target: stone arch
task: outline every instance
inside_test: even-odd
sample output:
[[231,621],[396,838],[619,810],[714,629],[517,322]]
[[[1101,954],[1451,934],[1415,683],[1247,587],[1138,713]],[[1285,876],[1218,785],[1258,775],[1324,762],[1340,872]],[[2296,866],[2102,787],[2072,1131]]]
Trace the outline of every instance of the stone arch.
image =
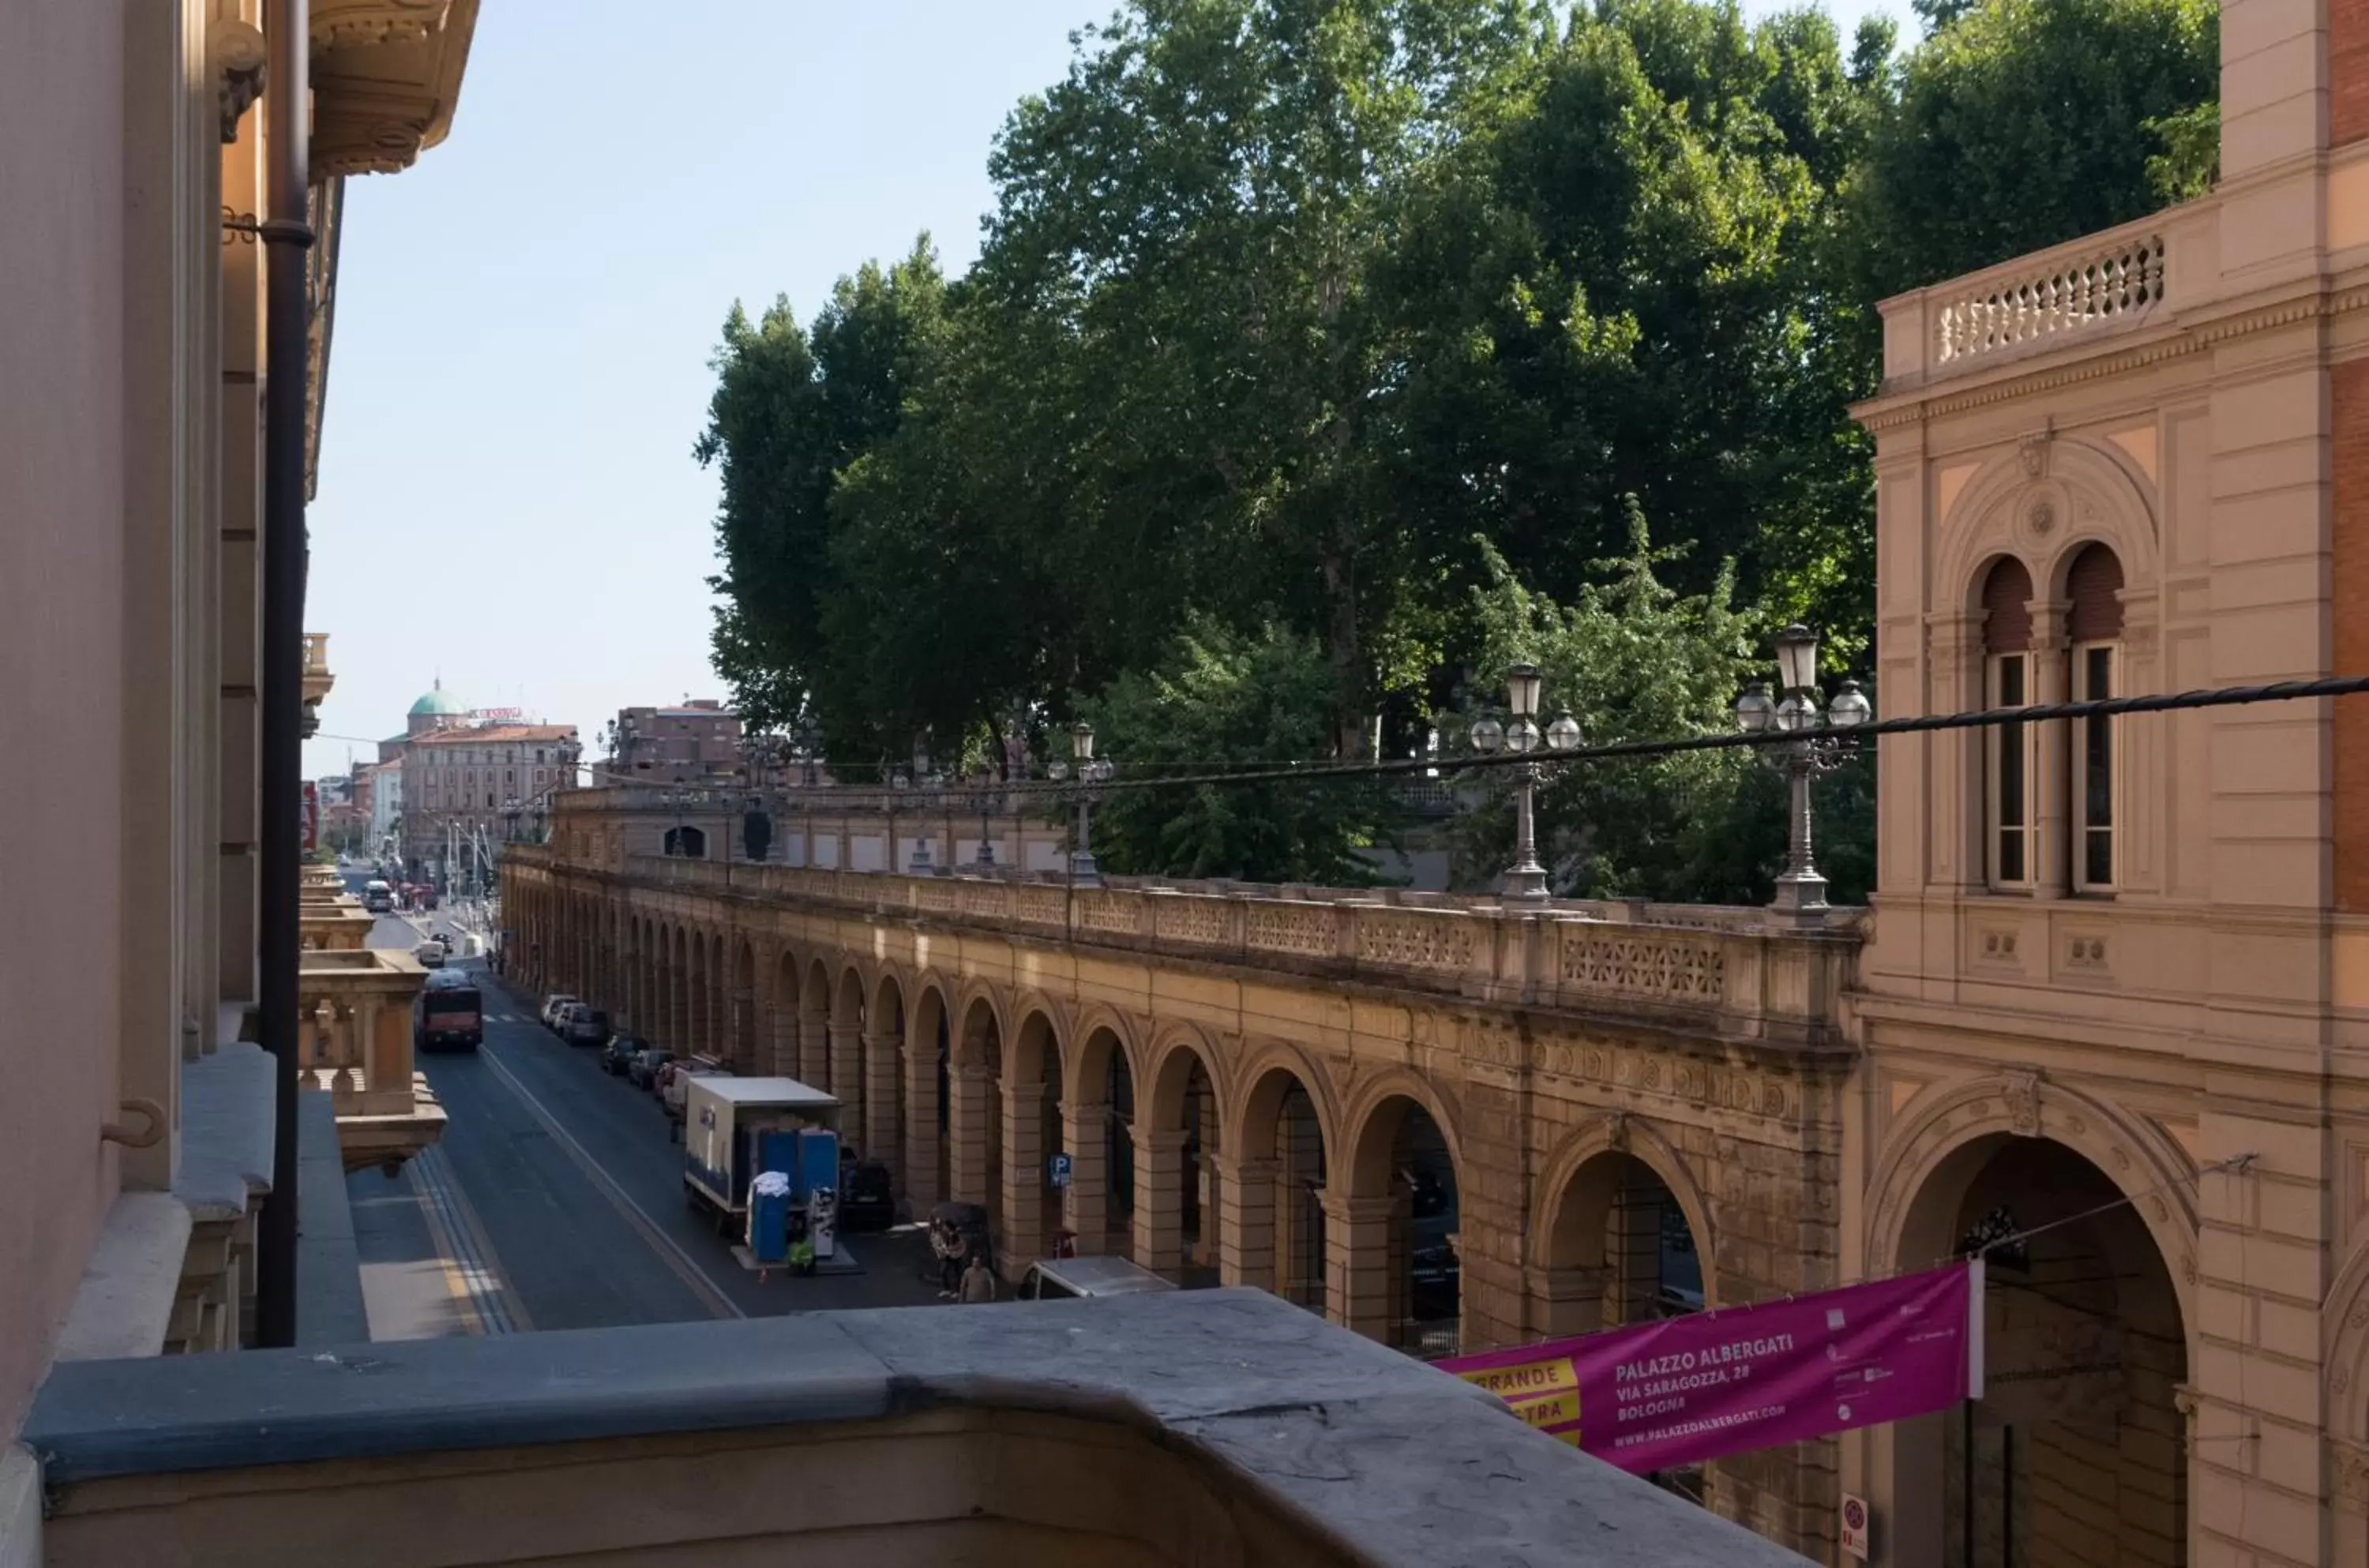
[[2332,1561],[2345,1562],[2369,1562],[2369,1240],[2357,1243],[2334,1280],[2323,1306],[2323,1379],[2329,1413],[2327,1425],[2328,1485],[2331,1499],[2336,1551]]
[[842,1138],[851,1142],[866,1124],[865,1101],[871,1085],[865,1059],[865,1012],[868,989],[866,967],[855,957],[841,956],[830,1000],[827,1055],[833,1093],[842,1103]]
[[1133,1253],[1138,1264],[1183,1281],[1190,1270],[1214,1269],[1219,1254],[1220,1204],[1218,1185],[1227,1126],[1224,1111],[1232,1086],[1222,1052],[1206,1032],[1190,1023],[1172,1022],[1155,1031],[1142,1055],[1142,1069],[1135,1082]]
[[784,944],[773,957],[774,980],[771,1000],[770,1033],[772,1070],[775,1075],[797,1078],[801,1070],[799,1039],[803,965],[795,949]]
[[2151,584],[2159,578],[2158,536],[2152,485],[2128,456],[2110,443],[2072,436],[2043,436],[1989,462],[1969,483],[1939,523],[1933,580],[1938,595],[1961,596],[1989,556],[2015,553],[2031,570],[2034,585],[2051,584],[2058,558],[2083,543],[2103,542],[2117,551],[2131,584]]
[[[1898,1423],[1868,1439],[1871,1501],[1889,1511],[1904,1561],[1963,1556],[1969,1527],[1982,1539],[2054,1531],[2091,1505],[2118,1517],[2118,1529],[2160,1542],[2162,1558],[2192,1544],[2185,1385],[2196,1366],[2194,1171],[2181,1150],[2137,1118],[2028,1069],[1928,1087],[1908,1107],[1873,1167],[1867,1266],[1871,1275],[1927,1267],[1968,1245],[1968,1235],[2028,1237],[1991,1250],[1985,1358],[1994,1380],[1960,1423]],[[2077,1561],[2074,1540],[2036,1539],[2029,1561]],[[1946,1497],[1959,1475],[1977,1476],[1971,1510]],[[2007,1497],[2024,1502],[2010,1516]]]
[[918,1213],[951,1193],[950,1102],[951,1035],[954,986],[948,977],[931,967],[915,975],[908,990],[902,1056],[904,1070],[904,1181]]
[[2192,1193],[2196,1172],[2180,1148],[2140,1118],[2120,1112],[2099,1099],[2031,1070],[2010,1071],[1930,1086],[1911,1101],[1888,1134],[1871,1171],[1864,1256],[1870,1276],[1929,1265],[1942,1260],[1899,1256],[1908,1207],[1945,1162],[1976,1140],[1996,1135],[2049,1139],[2082,1156],[2129,1198],[2154,1242],[2170,1276],[2193,1365],[2199,1228]]
[[1067,1033],[1063,1068],[1064,1082],[1083,1087],[1100,1081],[1089,1069],[1107,1069],[1105,1060],[1088,1060],[1089,1056],[1100,1057],[1103,1036],[1107,1036],[1133,1070],[1140,1054],[1134,1024],[1125,1014],[1104,1004],[1097,1003],[1082,1008]]
[[[1376,1129],[1378,1119],[1392,1100],[1404,1100],[1424,1110],[1440,1128],[1450,1156],[1460,1173],[1464,1166],[1458,1111],[1438,1087],[1403,1068],[1391,1068],[1362,1084],[1341,1120],[1345,1140],[1343,1170],[1354,1193],[1365,1194],[1379,1191],[1379,1181],[1368,1185],[1368,1177],[1387,1177],[1387,1170],[1369,1165],[1370,1136]],[[1387,1147],[1379,1150],[1386,1163]]]
[[907,1178],[907,1105],[909,1088],[904,1058],[909,1015],[905,980],[895,965],[883,961],[872,974],[864,1025],[866,1036],[864,1047],[869,1077],[862,1149],[866,1157],[890,1164],[899,1186],[910,1196],[911,1189]]
[[999,1094],[1002,1212],[1006,1230],[1002,1256],[1007,1274],[1024,1269],[1029,1262],[1054,1250],[1049,1243],[1064,1227],[1063,1192],[1051,1186],[1047,1174],[1048,1155],[1066,1150],[1061,1109],[1063,1042],[1059,1013],[1041,993],[1028,992],[1013,1004],[1019,1022],[1003,1050]]
[[[1363,1084],[1342,1119],[1346,1139],[1328,1179],[1327,1242],[1335,1314],[1346,1326],[1418,1355],[1451,1354],[1460,1345],[1461,1310],[1460,1266],[1450,1272],[1465,1169],[1458,1116],[1436,1087],[1403,1068],[1391,1068]],[[1425,1125],[1438,1140],[1435,1152]]]
[[1329,1184],[1336,1178],[1340,1147],[1339,1122],[1325,1073],[1300,1050],[1284,1042],[1268,1042],[1255,1049],[1236,1077],[1235,1094],[1222,1128],[1233,1142],[1228,1160],[1233,1201],[1226,1220],[1233,1263],[1228,1271],[1229,1283],[1251,1284],[1339,1319],[1344,1293],[1333,1253]]
[[1134,1152],[1132,1121],[1136,1083],[1137,1030],[1131,1019],[1106,1005],[1086,1008],[1070,1028],[1061,1068],[1063,1146],[1071,1158],[1070,1184],[1063,1198],[1063,1222],[1082,1253],[1133,1251]]
[[1270,1040],[1252,1047],[1235,1070],[1233,1099],[1227,1108],[1226,1126],[1250,1132],[1261,1108],[1261,1087],[1278,1070],[1296,1079],[1311,1101],[1327,1151],[1341,1147],[1341,1119],[1330,1077],[1314,1059],[1294,1044]]
[[998,988],[988,980],[971,979],[963,986],[957,1001],[949,1016],[958,1025],[954,1032],[954,1047],[958,1055],[986,1041],[990,1030],[999,1045],[1012,1036],[1009,1026],[1010,1010]]
[[1534,1188],[1540,1200],[1535,1204],[1527,1252],[1535,1267],[1565,1267],[1579,1260],[1566,1258],[1574,1223],[1585,1225],[1586,1217],[1567,1213],[1567,1204],[1583,1167],[1608,1154],[1625,1154],[1649,1169],[1677,1200],[1705,1264],[1703,1291],[1707,1308],[1722,1304],[1713,1260],[1717,1241],[1709,1197],[1682,1153],[1651,1120],[1631,1113],[1609,1112],[1590,1118],[1559,1146]]
[[824,952],[809,948],[804,956],[799,989],[798,1037],[798,1078],[807,1084],[837,1093],[830,1080],[829,1052],[830,1009],[833,997],[831,977]]

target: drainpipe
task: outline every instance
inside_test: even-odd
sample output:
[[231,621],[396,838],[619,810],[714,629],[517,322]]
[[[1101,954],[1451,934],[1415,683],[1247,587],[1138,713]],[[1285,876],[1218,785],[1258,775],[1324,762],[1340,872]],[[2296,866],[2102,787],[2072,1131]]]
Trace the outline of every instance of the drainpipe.
[[274,1060],[275,1117],[271,1190],[262,1211],[258,1242],[256,1341],[266,1348],[293,1345],[296,1334],[299,901],[304,600],[306,580],[305,484],[309,315],[306,265],[309,247],[309,53],[307,0],[267,0],[267,220],[260,228],[267,249],[266,359],[258,956],[261,1041]]

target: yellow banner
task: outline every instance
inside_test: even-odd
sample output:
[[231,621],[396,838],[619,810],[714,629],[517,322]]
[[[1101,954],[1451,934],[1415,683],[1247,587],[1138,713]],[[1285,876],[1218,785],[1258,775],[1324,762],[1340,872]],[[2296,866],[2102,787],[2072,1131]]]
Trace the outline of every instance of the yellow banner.
[[1509,1408],[1529,1425],[1539,1428],[1577,1422],[1581,1416],[1580,1396],[1576,1388],[1539,1398],[1514,1402]]
[[1568,1390],[1575,1394],[1578,1385],[1572,1361],[1568,1356],[1547,1361],[1463,1371],[1457,1374],[1465,1380],[1471,1381],[1509,1402]]

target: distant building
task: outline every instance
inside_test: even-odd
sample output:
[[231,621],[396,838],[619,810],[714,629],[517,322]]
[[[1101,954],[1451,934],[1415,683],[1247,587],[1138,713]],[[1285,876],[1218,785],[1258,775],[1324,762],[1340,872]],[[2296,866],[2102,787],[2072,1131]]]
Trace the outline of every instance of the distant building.
[[716,700],[698,700],[666,707],[628,707],[618,712],[612,733],[612,767],[643,782],[690,783],[737,773],[742,764],[738,748],[744,731],[740,715]]

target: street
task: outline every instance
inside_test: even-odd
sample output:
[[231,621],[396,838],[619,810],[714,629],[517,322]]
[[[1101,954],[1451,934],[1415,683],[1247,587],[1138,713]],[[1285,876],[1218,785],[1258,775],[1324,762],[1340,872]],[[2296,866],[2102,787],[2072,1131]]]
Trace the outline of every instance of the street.
[[[862,1272],[795,1279],[778,1272],[763,1283],[736,1260],[729,1243],[685,1204],[681,1158],[656,1097],[601,1070],[595,1048],[565,1045],[536,1021],[537,999],[509,990],[478,962],[469,963],[484,994],[485,1040],[480,1051],[422,1055],[418,1061],[450,1118],[442,1140],[391,1179],[372,1169],[348,1176],[373,1340],[590,1327],[937,1301],[925,1234],[916,1228],[842,1241]],[[442,914],[380,917],[370,945],[411,950],[432,931],[461,932]]]

